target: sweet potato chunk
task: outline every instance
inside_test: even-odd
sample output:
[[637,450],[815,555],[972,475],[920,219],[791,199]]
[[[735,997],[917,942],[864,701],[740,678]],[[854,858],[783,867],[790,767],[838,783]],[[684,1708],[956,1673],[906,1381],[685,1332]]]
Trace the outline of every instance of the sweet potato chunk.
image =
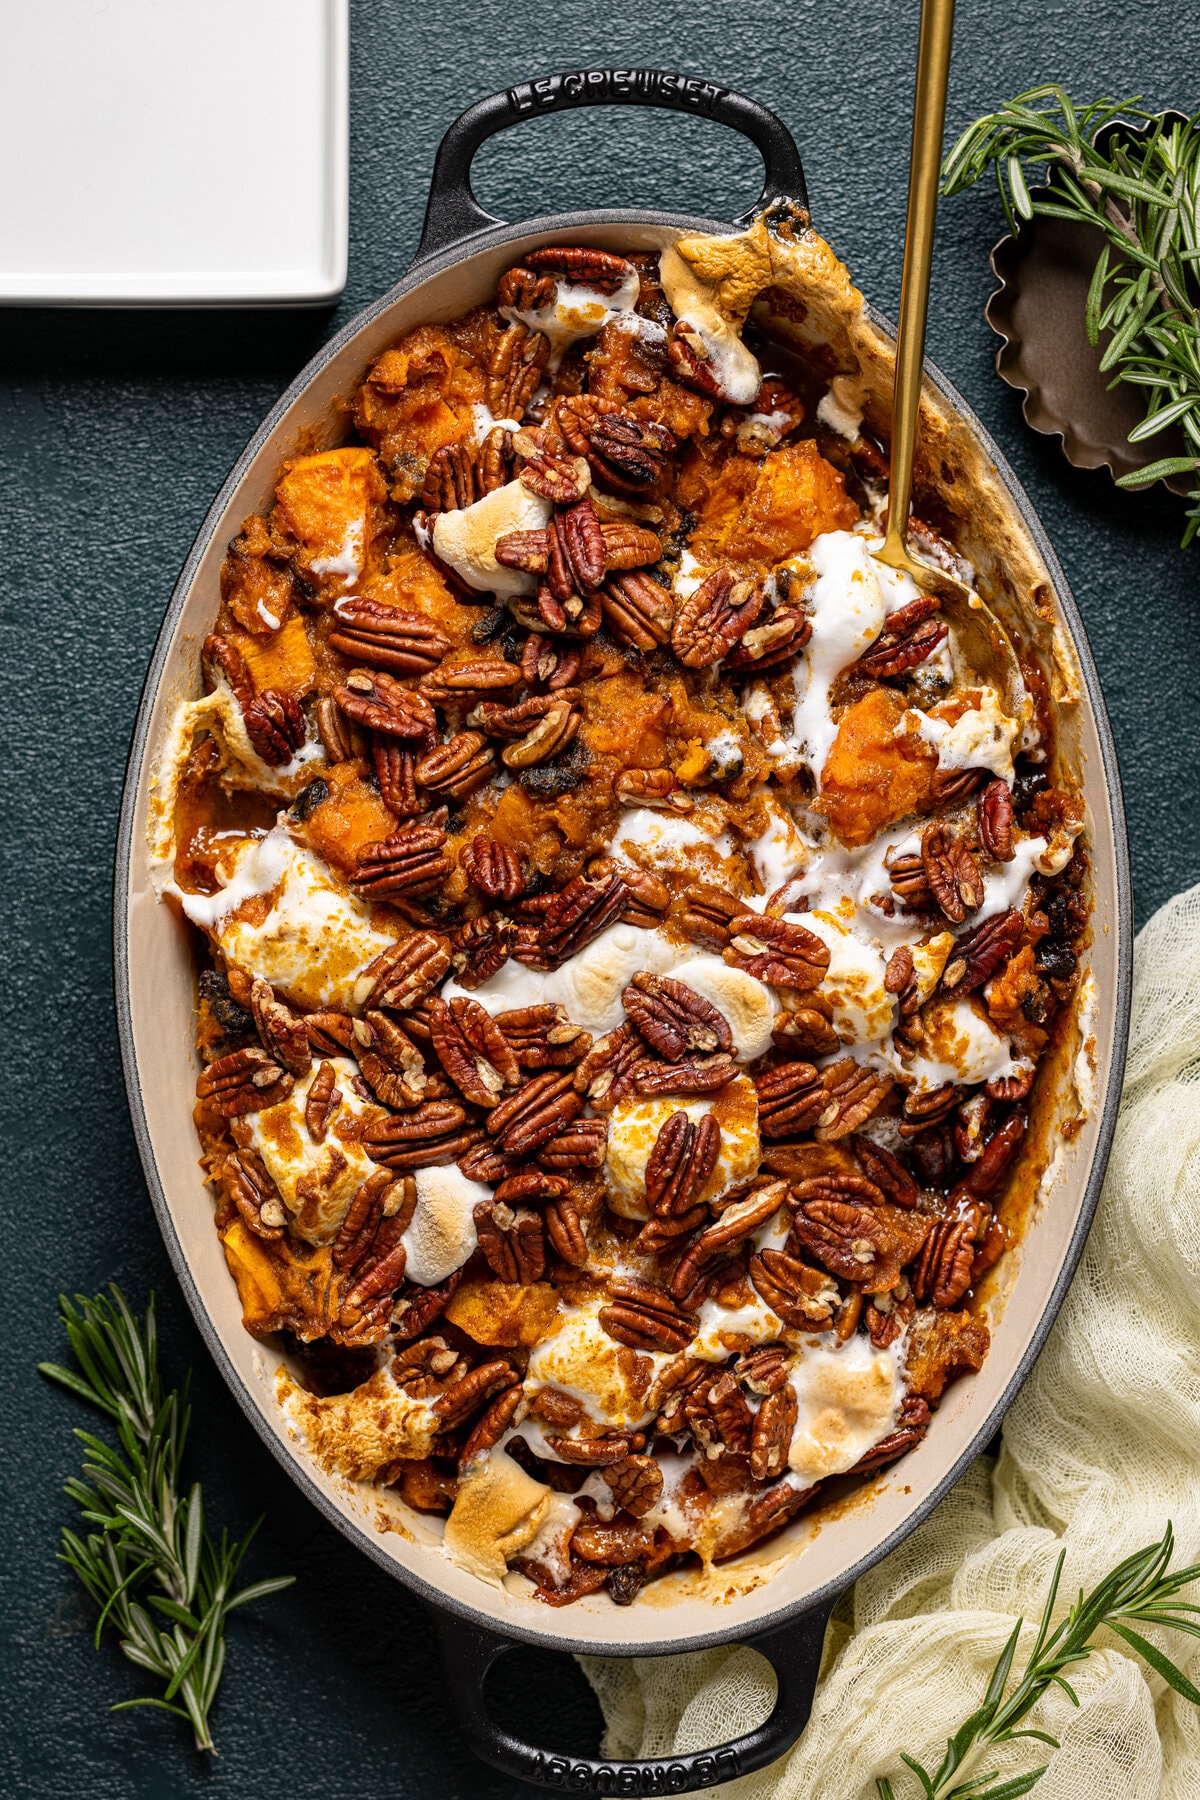
[[525,1285],[484,1280],[464,1282],[457,1290],[446,1309],[446,1318],[479,1344],[510,1347],[521,1346],[532,1347],[552,1329],[558,1310],[558,1297],[555,1289],[548,1281]]
[[665,697],[647,692],[638,673],[629,672],[588,684],[583,697],[584,722],[581,735],[589,750],[598,755],[614,757],[623,766],[653,768],[661,766],[666,752],[665,726],[669,705]]
[[485,401],[485,378],[481,362],[444,326],[421,326],[382,356],[355,397],[354,421],[361,434],[377,446],[397,501],[408,502],[419,493],[430,456],[440,447],[471,435],[474,428],[472,405]]
[[373,452],[360,446],[348,446],[293,460],[276,489],[280,519],[300,545],[296,560],[323,598],[331,600],[351,592],[378,564],[378,543],[382,529],[381,505],[388,493]]
[[957,1374],[982,1367],[990,1342],[990,1331],[985,1323],[967,1311],[951,1312],[921,1308],[913,1320],[905,1371],[909,1391],[932,1403],[939,1399],[949,1381]]
[[364,780],[361,763],[336,763],[322,772],[329,791],[328,798],[311,812],[306,823],[313,848],[331,866],[346,874],[356,866],[359,853],[365,844],[385,840],[396,828],[396,821],[383,803],[377,789]]
[[258,1339],[285,1328],[305,1342],[324,1336],[336,1322],[341,1302],[340,1281],[333,1267],[330,1246],[302,1247],[285,1237],[271,1243],[252,1234],[238,1214],[220,1234],[227,1264],[236,1284],[243,1309],[243,1327]]
[[885,826],[926,808],[931,802],[932,775],[936,765],[936,751],[920,737],[905,733],[894,735],[905,709],[898,695],[879,687],[849,707],[840,720],[838,731],[822,771],[817,810],[825,814],[838,840],[851,849],[867,844]]
[[294,594],[295,582],[289,564],[290,550],[273,538],[266,521],[260,515],[253,515],[244,522],[242,533],[230,545],[222,568],[220,582],[222,601],[244,632],[258,636],[275,633],[287,618]]
[[242,656],[250,672],[256,690],[260,693],[273,689],[300,699],[313,689],[316,679],[316,666],[303,615],[292,611],[280,631],[270,636],[255,636],[239,631],[230,631],[225,635]]
[[859,511],[846,494],[842,474],[822,457],[810,438],[771,452],[760,463],[734,456],[726,462],[704,499],[692,550],[701,562],[729,559],[773,564],[807,549],[819,534],[853,525]]

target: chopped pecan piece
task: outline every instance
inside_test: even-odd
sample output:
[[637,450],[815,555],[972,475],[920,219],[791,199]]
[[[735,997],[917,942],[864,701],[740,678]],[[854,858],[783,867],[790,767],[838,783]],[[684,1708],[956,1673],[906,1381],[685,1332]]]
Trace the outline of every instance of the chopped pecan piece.
[[754,1418],[750,1450],[751,1472],[756,1480],[764,1480],[781,1474],[787,1465],[792,1440],[798,1416],[798,1403],[795,1388],[785,1382],[767,1394]]
[[982,922],[957,940],[941,977],[942,988],[963,993],[974,991],[983,985],[1018,947],[1025,933],[1025,922],[1021,912],[1011,909]]
[[552,693],[571,685],[578,676],[582,654],[578,648],[564,645],[548,635],[531,631],[525,642],[521,657],[522,676],[529,685],[542,684]]
[[554,1136],[582,1110],[582,1100],[573,1088],[571,1074],[549,1070],[535,1075],[511,1096],[503,1100],[490,1111],[487,1124],[499,1147],[507,1156],[530,1156]]
[[271,688],[258,695],[244,710],[243,716],[247,734],[255,750],[263,762],[275,766],[286,765],[303,746],[306,738],[306,725],[303,712],[296,698]]
[[420,1336],[443,1312],[463,1279],[462,1270],[450,1275],[444,1283],[431,1288],[411,1287],[405,1290],[397,1301],[391,1315],[392,1329],[398,1340],[406,1341]]
[[721,660],[754,622],[764,605],[763,590],[754,580],[739,576],[732,568],[721,568],[710,575],[680,606],[672,628],[671,643],[677,659],[688,668],[708,668]]
[[447,1002],[437,997],[430,1003],[429,1018],[432,1043],[443,1069],[468,1100],[486,1109],[494,1106],[506,1088],[515,1088],[520,1080],[520,1070],[510,1045],[489,1014],[477,1002],[466,997],[456,997]]
[[381,671],[355,669],[350,672],[344,685],[334,689],[334,698],[344,714],[354,722],[383,736],[432,744],[436,737],[436,718],[432,707],[420,692],[406,688],[395,678]]
[[381,953],[365,968],[356,983],[354,991],[355,1004],[365,1007],[407,1010],[418,1004],[440,983],[450,968],[451,960],[449,945],[445,939],[429,932],[416,932]]
[[365,845],[360,852],[351,887],[357,893],[376,901],[400,895],[411,900],[436,892],[453,869],[450,860],[445,854],[446,832],[429,826],[408,827],[381,841]]
[[251,1010],[263,1044],[271,1057],[294,1075],[304,1075],[311,1066],[311,1053],[305,1021],[302,1016],[277,999],[270,984],[260,978],[254,978],[251,989]]
[[652,1213],[670,1219],[688,1213],[712,1175],[720,1151],[721,1135],[718,1121],[709,1113],[696,1122],[681,1110],[672,1113],[661,1128],[647,1163],[645,1174],[646,1199]]
[[414,1398],[427,1398],[439,1392],[467,1372],[467,1364],[447,1342],[443,1336],[433,1336],[411,1344],[393,1357],[391,1364],[392,1377],[400,1389]]
[[929,1217],[888,1204],[870,1205],[833,1199],[816,1199],[802,1204],[795,1216],[791,1235],[828,1271],[856,1284],[867,1294],[883,1293],[895,1286],[901,1270],[918,1255],[933,1223]]
[[342,1095],[336,1084],[336,1073],[331,1062],[322,1060],[311,1082],[305,1103],[305,1116],[306,1128],[312,1141],[319,1144],[324,1142],[329,1127],[341,1104]]
[[962,923],[969,912],[977,910],[984,898],[983,883],[976,863],[966,843],[942,823],[936,822],[926,827],[922,835],[921,859],[928,887],[941,910],[953,923]]
[[977,814],[980,845],[985,855],[993,861],[1004,862],[1011,861],[1015,853],[1013,839],[1013,810],[1011,790],[1005,781],[998,779],[989,782],[978,797]]
[[421,675],[434,668],[451,649],[451,643],[425,615],[407,612],[381,603],[348,596],[335,602],[333,611],[337,626],[329,638],[330,646],[353,662],[373,668],[382,668],[399,677]]
[[232,1052],[208,1065],[198,1077],[196,1090],[198,1098],[209,1108],[224,1117],[236,1117],[272,1106],[285,1099],[294,1087],[294,1078],[263,1050],[256,1047],[246,1047]]
[[282,1236],[287,1220],[286,1210],[275,1186],[261,1160],[255,1152],[244,1148],[228,1158],[222,1168],[222,1178],[227,1192],[250,1231],[259,1238],[269,1241],[277,1240]]
[[695,1335],[696,1318],[680,1306],[663,1290],[648,1282],[620,1279],[609,1282],[612,1300],[598,1311],[599,1322],[608,1335],[617,1341],[637,1350],[682,1351]]
[[739,1358],[734,1365],[734,1372],[751,1392],[764,1397],[778,1391],[787,1381],[789,1359],[787,1351],[780,1345],[770,1345],[754,1350]]
[[806,611],[798,606],[780,606],[770,619],[745,631],[734,648],[725,658],[725,665],[730,671],[753,672],[775,667],[805,647],[812,635],[812,622]]
[[571,505],[586,496],[591,483],[591,471],[585,458],[564,453],[560,440],[556,449],[545,432],[535,428],[525,427],[513,436],[513,450],[524,459],[518,478],[523,487],[557,505]]
[[536,1206],[564,1197],[569,1191],[570,1183],[564,1177],[544,1172],[540,1169],[531,1169],[508,1176],[497,1185],[494,1198],[510,1207],[519,1205]]
[[847,1058],[825,1068],[821,1073],[828,1101],[817,1121],[815,1135],[820,1142],[833,1141],[854,1130],[875,1112],[894,1084],[894,1078]]
[[760,1133],[765,1138],[780,1138],[810,1130],[828,1105],[828,1098],[822,1079],[813,1065],[803,1061],[781,1064],[763,1071],[754,1077],[758,1098]]
[[827,1055],[840,1048],[840,1041],[831,1021],[831,1010],[818,994],[809,994],[806,1005],[793,1007],[775,1015],[771,1039],[776,1047],[789,1055],[800,1051],[806,1056]]
[[718,1009],[685,984],[671,977],[644,972],[634,973],[631,984],[623,991],[622,1002],[627,1015],[653,1049],[669,1061],[677,1062],[688,1056],[732,1049],[732,1036],[728,1023]]
[[487,783],[496,773],[495,752],[481,733],[465,731],[453,736],[416,763],[414,773],[416,782],[441,799],[463,800]]
[[616,1506],[637,1518],[644,1516],[657,1504],[663,1490],[663,1478],[661,1469],[652,1455],[636,1454],[610,1465],[603,1470],[603,1478],[612,1492]]
[[829,967],[830,952],[824,943],[800,924],[770,915],[743,911],[734,916],[729,925],[730,942],[722,954],[726,962],[771,985],[804,991],[817,988]]
[[304,1020],[311,1049],[319,1057],[337,1056],[345,1051],[354,1051],[354,1021],[349,1015],[331,1012],[308,1014]]
[[888,615],[885,629],[858,661],[857,668],[877,681],[906,673],[924,661],[948,636],[948,627],[936,618],[941,602],[934,596],[923,596]]

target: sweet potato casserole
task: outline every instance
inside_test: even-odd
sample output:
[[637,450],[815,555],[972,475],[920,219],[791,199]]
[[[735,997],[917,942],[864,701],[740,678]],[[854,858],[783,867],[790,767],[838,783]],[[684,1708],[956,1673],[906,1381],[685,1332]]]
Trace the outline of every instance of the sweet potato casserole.
[[[284,1404],[324,1468],[443,1518],[446,1555],[555,1605],[604,1589],[621,1605],[665,1570],[726,1559],[769,1536],[841,1477],[877,1471],[919,1445],[948,1380],[981,1364],[990,1340],[976,1290],[1007,1248],[1037,1071],[1072,1000],[1087,916],[1081,805],[1057,766],[1052,682],[1027,642],[1014,683],[933,598],[879,562],[887,467],[858,382],[776,269],[786,255],[831,256],[819,239],[778,217],[734,238],[684,238],[655,255],[551,244],[501,275],[492,303],[404,335],[347,398],[337,447],[294,456],[280,471],[274,504],[229,544],[199,699],[180,701],[156,780],[151,853],[200,950],[197,1123],[221,1241],[250,1332],[287,1350]],[[953,524],[920,492],[912,537],[926,559],[974,583]]]

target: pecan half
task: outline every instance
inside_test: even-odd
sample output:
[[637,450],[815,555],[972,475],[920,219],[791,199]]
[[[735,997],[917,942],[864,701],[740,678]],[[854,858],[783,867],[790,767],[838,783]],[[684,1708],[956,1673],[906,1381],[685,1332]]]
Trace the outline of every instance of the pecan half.
[[524,264],[536,273],[561,277],[574,284],[589,287],[608,296],[615,293],[632,273],[633,265],[616,254],[588,246],[545,246],[524,255]]
[[521,486],[559,506],[577,503],[586,495],[591,484],[591,471],[585,458],[564,454],[560,442],[556,451],[543,431],[526,427],[513,436],[513,450],[525,460],[518,476]]
[[420,692],[406,688],[395,678],[382,671],[355,669],[350,672],[344,684],[334,690],[334,697],[339,707],[352,721],[383,736],[432,744],[436,736],[436,718],[432,707]]
[[966,843],[941,822],[935,822],[926,827],[922,835],[921,859],[929,889],[942,912],[954,923],[962,923],[969,912],[977,910],[984,898],[983,882],[976,864]]
[[556,692],[532,696],[511,706],[502,702],[484,701],[469,714],[468,723],[489,735],[518,740],[526,736],[532,726],[558,707],[568,705],[579,697],[579,689],[561,689]]
[[306,1015],[305,1024],[310,1046],[315,1055],[322,1057],[338,1056],[344,1051],[353,1052],[355,1042],[354,1035],[354,1021],[349,1015],[331,1012],[323,1012]]
[[498,418],[521,420],[539,385],[550,354],[550,342],[542,333],[530,330],[521,322],[514,322],[498,335],[487,363],[486,400],[489,410]]
[[292,696],[271,688],[258,695],[244,710],[243,716],[247,734],[255,750],[263,762],[273,766],[287,765],[304,744],[306,736],[305,718],[298,701]]
[[812,633],[812,622],[806,611],[798,606],[782,606],[777,608],[769,620],[744,632],[740,640],[724,661],[730,671],[756,671],[774,667],[800,651],[808,643]]
[[814,1134],[820,1142],[834,1141],[854,1130],[873,1114],[894,1084],[894,1077],[871,1069],[848,1058],[824,1068],[821,1075],[828,1101],[818,1119]]
[[637,1350],[682,1351],[695,1335],[696,1319],[678,1305],[665,1291],[648,1282],[620,1279],[609,1282],[612,1301],[599,1309],[598,1319],[605,1332],[617,1341]]
[[454,934],[453,962],[459,984],[468,989],[477,988],[490,979],[507,960],[517,940],[518,932],[515,923],[494,914],[485,914],[457,928]]
[[311,1065],[311,1052],[304,1017],[277,999],[270,984],[260,978],[252,981],[250,997],[252,1014],[264,1046],[273,1060],[295,1075],[306,1074]]
[[502,1282],[527,1284],[540,1280],[545,1273],[545,1234],[542,1220],[534,1213],[515,1214],[507,1203],[495,1199],[478,1203],[473,1210],[478,1246],[493,1274]]
[[884,865],[888,872],[891,887],[902,902],[902,910],[906,913],[929,913],[935,904],[920,852],[912,852],[894,856],[889,852],[885,854]]
[[464,1470],[474,1461],[497,1444],[511,1425],[518,1420],[518,1413],[525,1399],[521,1385],[515,1385],[500,1394],[485,1411],[468,1436],[459,1457],[459,1467]]
[[247,1046],[227,1054],[207,1066],[197,1079],[196,1096],[210,1109],[223,1117],[236,1117],[272,1106],[287,1098],[294,1085],[294,1079],[262,1049]]
[[888,615],[884,630],[855,665],[862,673],[879,680],[905,673],[922,663],[948,636],[948,627],[935,617],[941,602],[934,596],[923,596]]
[[884,1293],[896,1285],[901,1269],[918,1255],[933,1224],[931,1217],[887,1204],[871,1205],[833,1199],[817,1199],[805,1202],[795,1214],[791,1236],[828,1271],[860,1286],[866,1294]]
[[607,1138],[607,1124],[603,1119],[577,1118],[560,1129],[554,1138],[540,1148],[537,1154],[539,1163],[547,1170],[573,1172],[598,1169],[603,1165]]
[[795,1388],[785,1382],[767,1394],[754,1418],[750,1450],[751,1472],[756,1480],[764,1480],[781,1474],[787,1465],[790,1448],[798,1416],[798,1402]]
[[496,773],[496,760],[494,751],[483,735],[472,731],[464,731],[453,736],[416,763],[414,771],[415,781],[441,799],[463,800],[486,784]]
[[353,891],[374,900],[400,895],[413,899],[436,892],[453,869],[445,853],[446,831],[427,826],[407,828],[379,842],[366,844],[360,851],[355,872],[350,885]]
[[451,966],[451,953],[447,940],[431,932],[416,932],[386,949],[370,962],[356,981],[354,992],[354,1004],[363,1007],[408,1010],[426,997],[444,978]]
[[669,1061],[676,1062],[689,1055],[731,1050],[732,1036],[728,1023],[718,1009],[685,984],[667,976],[643,972],[634,973],[631,984],[623,990],[622,1002],[627,1015],[653,1049]]
[[697,1445],[707,1460],[714,1460],[723,1454],[744,1455],[750,1451],[754,1420],[754,1416],[733,1373],[725,1369],[707,1389],[694,1389],[684,1402],[683,1411]]
[[732,922],[744,914],[743,903],[727,891],[708,884],[695,884],[687,890],[678,920],[681,931],[692,942],[713,950],[723,950],[729,945]]
[[418,1337],[442,1314],[463,1279],[463,1272],[459,1270],[451,1274],[444,1283],[429,1289],[413,1286],[405,1291],[397,1301],[391,1316],[392,1330],[397,1339],[404,1341]]
[[589,1052],[592,1040],[589,1033],[570,1022],[563,1006],[551,1003],[543,1003],[494,1014],[495,1022],[509,1043],[521,1068],[531,1072],[547,1068],[572,1066]]
[[675,604],[672,595],[651,577],[640,570],[611,574],[600,591],[601,610],[609,629],[618,642],[646,653],[669,642],[675,617]]
[[925,1242],[912,1274],[912,1291],[918,1301],[931,1302],[939,1309],[953,1308],[964,1298],[972,1284],[974,1260],[978,1246],[979,1220],[973,1216],[937,1219]]
[[988,1139],[980,1155],[970,1166],[966,1174],[951,1193],[952,1201],[967,1198],[977,1200],[990,1196],[998,1187],[1014,1157],[1025,1131],[1027,1122],[1023,1114],[1014,1111]]
[[443,1069],[468,1100],[486,1109],[494,1106],[506,1088],[515,1088],[520,1080],[520,1070],[509,1043],[484,1008],[468,997],[456,997],[447,1002],[438,997],[430,1002],[429,1019],[432,1043]]
[[751,1392],[764,1397],[779,1391],[787,1381],[789,1359],[787,1351],[781,1345],[770,1345],[754,1350],[739,1358],[734,1365],[734,1372]]
[[496,302],[499,307],[518,312],[537,312],[555,304],[557,297],[557,284],[551,275],[537,275],[520,266],[514,266],[502,275],[497,285]]
[[565,1197],[571,1184],[564,1177],[533,1169],[506,1176],[496,1187],[494,1199],[510,1207],[520,1205],[537,1206]]
[[522,892],[525,884],[520,859],[515,851],[480,832],[460,854],[460,865],[473,885],[490,900],[513,900]]
[[317,701],[314,711],[318,734],[328,763],[333,764],[364,756],[366,752],[366,735],[341,709],[331,696],[326,696]]
[[1024,934],[1025,922],[1021,912],[1011,909],[984,921],[956,941],[941,978],[941,987],[965,993],[979,989],[1017,948]]
[[363,1133],[361,1141],[371,1161],[398,1171],[445,1165],[455,1161],[483,1137],[481,1132],[466,1129],[466,1115],[462,1107],[445,1099],[426,1102],[409,1112],[371,1123]]
[[588,1252],[585,1234],[577,1207],[569,1197],[549,1201],[544,1210],[543,1217],[546,1233],[556,1253],[570,1266],[581,1269],[586,1263]]
[[495,1359],[479,1366],[454,1383],[432,1402],[432,1410],[437,1418],[439,1431],[446,1431],[468,1418],[483,1401],[502,1389],[507,1389],[520,1381],[516,1373],[505,1361]]
[[831,1324],[840,1298],[839,1292],[826,1273],[783,1251],[765,1249],[750,1258],[748,1270],[750,1281],[765,1303],[786,1324],[800,1330],[825,1329]]
[[800,924],[770,915],[742,911],[729,922],[729,945],[723,951],[724,961],[772,985],[805,992],[818,987],[829,965],[830,951],[824,943]]
[[775,1015],[772,1032],[772,1042],[788,1056],[798,1052],[805,1056],[829,1055],[840,1047],[840,1040],[832,1023],[830,1006],[818,994],[811,994],[806,1005],[791,1008]]
[[243,1149],[234,1153],[222,1166],[222,1177],[225,1188],[246,1225],[254,1235],[267,1241],[277,1240],[282,1236],[287,1220],[286,1210],[276,1188],[260,1158],[251,1150]]
[[573,683],[578,675],[582,653],[578,648],[564,645],[548,635],[531,631],[524,644],[521,657],[521,669],[524,680],[530,685],[541,684],[554,693]]
[[335,602],[333,612],[338,626],[329,637],[330,646],[352,661],[373,668],[382,668],[397,676],[417,676],[433,669],[452,648],[451,643],[426,616],[401,610],[378,602],[348,596]]
[[433,672],[423,677],[420,684],[420,695],[426,702],[445,708],[459,706],[469,708],[495,694],[517,684],[521,678],[520,667],[497,657],[479,657],[457,662],[444,662]]
[[640,1097],[704,1093],[722,1087],[740,1072],[733,1056],[720,1052],[706,1057],[692,1055],[675,1064],[661,1064],[651,1060],[640,1061],[629,1072],[630,1089]]
[[218,678],[223,678],[243,711],[253,704],[255,696],[254,684],[247,665],[240,652],[221,634],[211,634],[202,642],[201,663],[207,681],[213,689],[218,685]]
[[637,1518],[644,1516],[657,1504],[663,1489],[663,1477],[660,1467],[651,1455],[638,1454],[629,1456],[603,1469],[603,1478],[612,1492],[616,1506]]
[[717,1221],[701,1232],[680,1261],[671,1277],[670,1290],[676,1298],[682,1300],[692,1292],[698,1279],[706,1267],[742,1242],[775,1216],[786,1197],[786,1182],[776,1179],[727,1208]]
[[891,1463],[921,1442],[927,1431],[931,1416],[928,1402],[917,1394],[908,1394],[901,1403],[897,1427],[871,1448],[849,1473],[862,1474],[875,1471]]
[[645,1185],[647,1203],[654,1214],[669,1218],[685,1214],[692,1208],[711,1176],[720,1151],[721,1135],[718,1121],[709,1113],[696,1122],[681,1110],[672,1113],[660,1129],[646,1166]]
[[514,769],[527,768],[557,756],[573,742],[581,727],[581,718],[567,699],[557,698],[520,741],[509,745],[502,753],[502,760],[506,767]]
[[780,1138],[810,1130],[829,1102],[822,1079],[813,1065],[801,1061],[782,1064],[763,1071],[754,1077],[758,1098],[760,1134],[765,1138]]
[[393,1183],[393,1176],[388,1169],[378,1169],[359,1185],[343,1218],[332,1248],[332,1260],[336,1269],[354,1269],[370,1250],[383,1215],[382,1208],[383,1197]]
[[579,1093],[586,1096],[594,1109],[610,1112],[620,1094],[613,1091],[643,1058],[645,1045],[631,1024],[625,1023],[596,1040],[575,1071],[574,1084]]
[[584,948],[617,920],[624,903],[625,890],[619,871],[596,884],[581,876],[573,877],[554,898],[543,917],[532,954],[517,957],[544,967],[554,967]]
[[625,571],[640,568],[658,561],[662,554],[662,544],[654,531],[631,523],[605,523],[602,527],[606,568],[611,571]]
[[418,797],[415,776],[416,757],[411,746],[399,740],[375,737],[371,746],[371,753],[381,797],[389,810],[398,818],[412,818],[425,810],[424,802]]
[[420,509],[430,513],[465,509],[476,501],[476,459],[473,445],[465,442],[441,445],[429,458],[420,498]]
[[619,1463],[628,1457],[630,1449],[629,1434],[616,1434],[604,1437],[568,1437],[547,1434],[546,1443],[558,1458],[567,1463],[587,1467],[602,1467]]
[[672,648],[679,661],[689,668],[707,668],[720,661],[755,621],[764,603],[763,590],[753,579],[738,576],[732,568],[721,568],[711,575],[680,605],[671,633]]
[[989,783],[980,794],[977,803],[977,816],[980,845],[985,855],[994,861],[1003,862],[1011,861],[1015,853],[1013,839],[1013,810],[1011,790],[1005,781],[997,779]]
[[324,1142],[329,1127],[341,1104],[342,1095],[336,1084],[336,1073],[331,1062],[322,1060],[309,1087],[305,1103],[305,1122],[308,1133],[313,1142],[320,1144]]
[[854,1135],[849,1142],[864,1173],[887,1198],[894,1203],[910,1209],[918,1203],[921,1190],[912,1175],[896,1155],[864,1136]]
[[513,1157],[530,1155],[553,1137],[581,1111],[583,1102],[579,1094],[574,1091],[571,1074],[549,1070],[535,1075],[512,1095],[495,1106],[489,1114],[487,1126],[503,1153]]

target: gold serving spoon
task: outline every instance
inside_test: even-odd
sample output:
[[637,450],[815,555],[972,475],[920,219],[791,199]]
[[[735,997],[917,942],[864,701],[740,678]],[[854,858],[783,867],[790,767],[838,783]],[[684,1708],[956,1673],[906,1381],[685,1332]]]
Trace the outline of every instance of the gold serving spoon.
[[919,416],[931,266],[936,217],[955,0],[922,0],[893,403],[887,531],[876,560],[911,576],[921,590],[938,596],[970,659],[995,670],[1007,703],[1014,706],[1024,691],[1019,665],[1006,632],[981,599],[962,582],[912,555],[906,542]]

